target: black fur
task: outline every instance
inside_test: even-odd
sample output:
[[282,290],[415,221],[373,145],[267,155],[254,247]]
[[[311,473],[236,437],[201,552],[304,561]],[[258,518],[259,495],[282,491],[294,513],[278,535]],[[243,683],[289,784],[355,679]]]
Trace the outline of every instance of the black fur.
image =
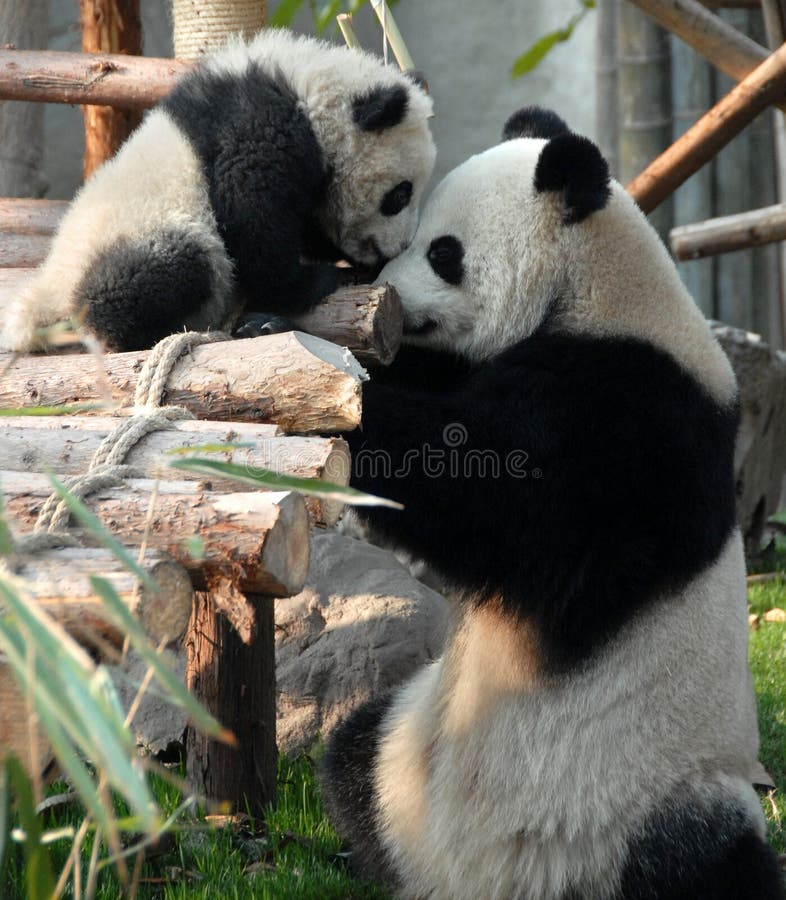
[[151,236],[139,241],[119,241],[101,252],[91,263],[75,292],[75,309],[86,311],[85,321],[90,328],[102,337],[109,349],[132,350],[148,348],[163,338],[183,328],[194,311],[209,303],[214,295],[214,274],[204,248],[187,233],[170,231]]
[[592,213],[601,209],[606,205],[610,195],[608,166],[597,147],[589,139],[570,133],[555,136],[545,145],[537,163],[534,180],[535,189],[540,192],[547,191],[564,192],[564,220],[566,224],[578,223]]
[[445,235],[432,240],[427,254],[427,258],[432,269],[438,276],[448,283],[455,285],[461,284],[464,274],[463,260],[464,254],[464,249],[460,240],[452,235]]
[[336,289],[336,275],[334,265],[300,263],[307,231],[313,228],[312,214],[327,187],[328,173],[316,136],[294,93],[282,78],[273,79],[252,62],[242,76],[213,73],[203,68],[182,80],[161,103],[191,141],[201,161],[209,187],[210,200],[222,239],[236,267],[236,277],[248,309],[294,314],[308,308]]
[[552,111],[536,106],[529,106],[521,109],[511,115],[505,124],[502,135],[503,141],[519,138],[551,139],[570,130],[561,117]]
[[321,767],[321,795],[329,819],[342,836],[348,840],[353,852],[353,866],[382,882],[393,883],[392,873],[385,861],[387,856],[380,843],[377,830],[378,814],[377,803],[374,795],[373,778],[380,737],[379,732],[380,726],[391,704],[391,695],[369,701],[355,710],[333,733]]
[[746,900],[785,900],[784,880],[774,852],[751,828],[743,811],[717,804],[710,808],[682,806],[656,814],[629,844],[628,860],[616,900]]
[[383,86],[379,85],[370,89],[367,93],[355,97],[352,102],[354,123],[362,130],[368,132],[379,131],[394,127],[402,122],[406,114],[409,98],[406,88],[400,85]]
[[[545,666],[558,671],[585,661],[628,620],[663,591],[684,584],[716,558],[736,522],[732,460],[739,409],[721,407],[666,354],[639,340],[583,338],[540,332],[473,371],[457,363],[440,391],[406,376],[414,350],[364,387],[362,429],[347,435],[353,455],[353,486],[405,503],[404,511],[365,507],[361,513],[394,542],[429,561],[478,602],[500,595],[505,606],[537,627]],[[434,355],[426,354],[426,372]]]

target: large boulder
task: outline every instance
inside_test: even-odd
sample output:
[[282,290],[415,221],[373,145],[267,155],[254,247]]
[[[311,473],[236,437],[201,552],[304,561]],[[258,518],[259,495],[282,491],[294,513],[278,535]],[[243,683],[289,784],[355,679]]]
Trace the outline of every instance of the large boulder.
[[759,335],[714,322],[713,331],[730,359],[739,383],[742,415],[735,453],[735,470],[738,517],[749,552],[755,552],[759,546],[767,519],[778,509],[786,466],[786,353],[773,351]]
[[276,649],[278,705],[277,732],[280,749],[288,754],[309,747],[320,735],[325,736],[358,705],[395,687],[425,663],[440,656],[448,625],[450,605],[443,597],[417,581],[390,551],[332,532],[313,535],[310,570],[304,591],[292,597],[276,601]]

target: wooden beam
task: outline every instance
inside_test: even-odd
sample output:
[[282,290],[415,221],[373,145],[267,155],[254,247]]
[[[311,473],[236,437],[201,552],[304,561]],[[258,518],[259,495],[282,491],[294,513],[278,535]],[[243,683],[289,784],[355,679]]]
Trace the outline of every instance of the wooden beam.
[[757,210],[716,218],[685,226],[674,228],[669,235],[673,254],[680,260],[689,260],[726,253],[761,245],[786,240],[786,204],[780,204]]
[[[215,493],[205,481],[155,481],[151,479],[128,479],[122,486],[106,488],[92,494],[85,500],[100,520],[126,544],[140,546],[144,543],[166,553],[184,566],[199,590],[227,579],[239,589],[287,597],[302,589],[307,570],[309,555],[309,526],[302,496],[292,493],[254,491]],[[51,485],[46,475],[30,472],[2,471],[2,481],[7,515],[15,528],[31,531],[41,508],[51,492]],[[80,530],[80,539],[86,546],[94,546],[96,539]],[[200,538],[200,547],[197,551],[186,543],[190,537]]]
[[0,198],[0,242],[4,241],[4,233],[10,233],[44,235],[51,236],[55,234],[62,218],[69,206],[68,201],[62,201],[42,199],[32,199]]
[[140,565],[160,587],[156,593],[145,586],[139,586],[136,579],[111,551],[95,547],[71,547],[37,551],[33,554],[22,556],[15,561],[14,570],[16,575],[25,581],[25,587],[47,612],[84,646],[93,648],[103,655],[109,648],[120,649],[125,635],[107,611],[103,598],[95,594],[88,577],[96,574],[109,582],[129,609],[139,620],[147,634],[156,645],[162,641],[169,643],[180,638],[184,632],[190,616],[194,593],[186,568],[156,549],[147,549]]
[[[718,69],[739,82],[757,68],[770,54],[769,50],[741,33],[705,8],[698,0],[629,0],[661,25],[676,35],[709,61]],[[781,92],[776,92],[772,102],[786,112],[786,86]]]
[[783,45],[740,83],[667,150],[655,160],[626,187],[645,213],[651,212],[689,177],[711,159],[737,134],[778,96],[782,94],[786,85],[786,45]]
[[[145,435],[129,452],[125,461],[150,478],[162,477],[168,480],[194,479],[193,473],[168,467],[167,463],[176,457],[167,454],[174,449],[203,444],[252,444],[224,454],[211,454],[211,458],[231,461],[244,466],[250,471],[262,468],[284,474],[347,485],[350,473],[350,458],[346,441],[336,437],[282,436],[277,426],[192,420],[171,422],[167,429]],[[0,419],[0,470],[27,471],[51,471],[59,476],[81,474],[86,470],[101,442],[121,420],[116,417],[91,416],[61,417],[21,416]],[[306,504],[312,523],[322,526],[333,526],[344,507],[340,502],[307,497]],[[217,477],[211,484],[212,492],[249,491],[249,484]]]
[[[361,384],[366,374],[350,354],[334,345],[299,331],[269,336],[201,345],[181,357],[171,372],[164,395],[164,403],[185,406],[199,418],[277,424],[286,432],[318,434],[353,430],[359,424],[361,413]],[[132,406],[138,374],[150,351],[104,354],[99,361],[92,354],[16,356],[0,352],[0,409],[105,401],[107,389],[119,406]]]
[[[109,3],[104,0],[80,0],[80,20],[82,35],[82,51],[86,53],[107,53],[142,56],[142,36],[139,0],[113,0]],[[113,156],[123,142],[141,121],[141,109],[116,109],[110,106],[85,105],[82,109],[85,131],[85,149],[83,161],[83,176],[85,180],[104,162]]]
[[127,56],[119,54],[82,54],[53,51],[27,51],[0,49],[0,100],[16,100],[78,104],[97,104],[126,109],[142,109],[150,107],[170,91],[177,79],[189,70],[190,66],[178,60]]

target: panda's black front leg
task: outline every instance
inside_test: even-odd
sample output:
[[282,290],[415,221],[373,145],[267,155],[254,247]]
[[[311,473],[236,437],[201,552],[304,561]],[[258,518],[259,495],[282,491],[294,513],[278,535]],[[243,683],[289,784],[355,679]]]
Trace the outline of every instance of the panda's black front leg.
[[241,316],[231,336],[236,339],[251,338],[288,332],[296,329],[295,325],[290,319],[273,313],[261,312],[255,312]]

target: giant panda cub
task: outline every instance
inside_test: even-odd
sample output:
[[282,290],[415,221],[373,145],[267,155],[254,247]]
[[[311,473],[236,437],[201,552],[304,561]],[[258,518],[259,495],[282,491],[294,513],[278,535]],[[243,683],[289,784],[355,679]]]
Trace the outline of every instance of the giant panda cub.
[[553,114],[531,107],[510,118],[501,144],[470,159],[443,179],[426,205],[414,242],[379,275],[399,288],[409,348],[365,386],[362,429],[350,435],[356,487],[403,501],[405,510],[365,509],[363,514],[382,535],[441,570],[463,599],[443,656],[390,696],[360,708],[333,734],[321,774],[328,813],[366,871],[387,880],[401,896],[434,900],[666,900],[769,900],[784,896],[775,857],[764,841],[764,817],[750,780],[758,749],[755,702],[748,668],[744,559],[736,515],[732,461],[739,414],[734,374],[655,233],[591,142],[574,134]]
[[113,159],[100,168],[79,192],[60,227],[50,253],[31,284],[6,314],[0,346],[21,351],[36,346],[36,329],[81,312],[87,324],[111,350],[144,349],[175,330],[223,328],[239,309],[295,313],[305,310],[336,288],[335,267],[324,261],[343,255],[357,263],[378,266],[402,251],[414,236],[420,195],[432,171],[435,152],[428,125],[432,102],[416,83],[370,55],[272,29],[245,44],[237,40],[187,74],[151,113]]

